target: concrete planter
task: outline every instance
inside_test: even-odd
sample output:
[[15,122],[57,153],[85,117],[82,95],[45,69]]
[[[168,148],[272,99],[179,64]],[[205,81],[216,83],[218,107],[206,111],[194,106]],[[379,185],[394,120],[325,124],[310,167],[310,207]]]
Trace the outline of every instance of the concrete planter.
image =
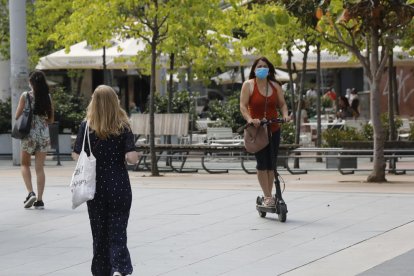
[[1,155],[5,155],[12,154],[12,140],[11,133],[4,133],[0,134],[0,153]]
[[72,150],[72,143],[71,134],[59,134],[59,150],[60,154],[71,154]]
[[342,157],[339,159],[340,158],[331,157],[327,157],[326,160],[326,168],[338,168],[338,161],[339,163],[339,168],[343,169],[348,168],[357,168],[357,158],[355,157]]
[[[339,141],[340,145],[345,149],[373,149],[373,141]],[[385,145],[385,149],[395,149],[414,148],[414,141],[386,141],[384,147]]]

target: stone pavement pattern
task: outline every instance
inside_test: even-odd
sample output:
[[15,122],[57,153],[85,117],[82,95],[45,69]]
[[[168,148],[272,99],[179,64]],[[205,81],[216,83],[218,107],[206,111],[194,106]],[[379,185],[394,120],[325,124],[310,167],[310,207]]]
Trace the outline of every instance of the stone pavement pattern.
[[[261,219],[255,209],[255,199],[260,192],[255,175],[248,175],[240,172],[215,175],[201,174],[166,174],[162,177],[149,177],[149,173],[130,172],[133,191],[133,201],[128,231],[128,243],[134,267],[134,275],[209,275],[243,276],[257,275],[414,275],[412,264],[414,244],[414,192],[413,175],[388,176],[389,184],[365,184],[366,175],[360,174],[343,176],[334,172],[311,173],[307,175],[295,175],[283,174],[286,184],[285,198],[289,211],[286,223],[279,223],[273,213]],[[90,266],[92,254],[92,242],[86,205],[72,211],[68,186],[75,162],[65,161],[61,167],[48,160],[46,166],[47,184],[45,194],[45,210],[25,210],[22,203],[26,195],[18,167],[11,166],[11,161],[2,160],[0,164],[0,176],[2,189],[0,217],[0,275],[90,275]]]

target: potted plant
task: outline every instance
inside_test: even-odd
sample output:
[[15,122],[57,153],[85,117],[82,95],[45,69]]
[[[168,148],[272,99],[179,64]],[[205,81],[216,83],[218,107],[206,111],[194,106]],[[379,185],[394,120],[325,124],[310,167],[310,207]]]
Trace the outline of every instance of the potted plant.
[[[280,143],[286,145],[294,145],[295,143],[295,125],[292,121],[288,123],[284,123],[281,127],[281,139]],[[288,148],[282,149],[280,147],[278,153],[277,166],[286,167],[285,162],[286,162],[286,158],[282,158],[281,156],[286,156],[288,153]]]
[[55,112],[55,120],[58,125],[59,139],[59,150],[61,154],[70,154],[72,150],[72,135],[77,134],[80,124],[85,117],[86,106],[82,98],[64,90],[64,88],[60,87],[56,87],[51,91]]
[[[373,149],[373,128],[371,124],[367,123],[362,127],[360,134],[362,135],[362,139],[356,141],[350,140],[344,140],[339,143],[342,147],[349,149]],[[409,139],[409,141],[392,141],[386,140],[384,144],[384,149],[391,149],[413,148],[414,144],[413,139]],[[381,116],[381,122],[382,126],[385,131],[385,137],[388,138],[389,136],[389,122],[388,113],[383,113]],[[396,130],[402,126],[402,121],[398,116],[395,120],[395,124]]]
[[[364,138],[362,134],[355,129],[350,127],[346,127],[342,129],[333,128],[324,130],[322,134],[323,142],[323,147],[336,148],[342,147],[342,141],[362,141]],[[326,168],[357,168],[357,158],[355,157],[335,158],[337,157],[326,157]]]

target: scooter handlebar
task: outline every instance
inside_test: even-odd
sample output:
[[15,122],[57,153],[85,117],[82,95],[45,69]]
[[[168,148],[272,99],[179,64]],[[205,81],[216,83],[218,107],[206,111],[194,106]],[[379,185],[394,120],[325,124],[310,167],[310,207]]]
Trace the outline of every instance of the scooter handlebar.
[[283,118],[276,118],[268,120],[264,119],[266,120],[261,120],[260,124],[263,125],[268,125],[274,123],[286,123],[286,120]]
[[[283,118],[273,118],[275,119],[265,120],[261,120],[260,123],[261,126],[266,125],[268,125],[274,123],[286,123],[286,120]],[[244,125],[241,130],[243,130],[249,126],[251,126],[254,124],[252,123],[248,123]],[[239,130],[238,132],[240,132]],[[240,128],[239,129],[240,131]]]

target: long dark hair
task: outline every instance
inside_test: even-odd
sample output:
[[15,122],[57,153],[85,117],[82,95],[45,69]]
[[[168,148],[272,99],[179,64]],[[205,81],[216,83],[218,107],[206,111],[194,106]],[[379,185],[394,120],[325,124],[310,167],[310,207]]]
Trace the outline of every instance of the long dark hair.
[[340,96],[340,100],[341,99],[343,103],[345,108],[351,107],[350,106],[350,105],[348,99],[348,98],[344,97],[346,96]]
[[249,75],[249,79],[252,79],[256,78],[255,70],[257,65],[259,61],[263,61],[267,64],[269,69],[269,73],[267,77],[267,79],[278,83],[280,84],[276,79],[275,77],[276,73],[274,65],[265,57],[263,56],[258,58],[254,61],[254,62],[251,68],[250,74]]
[[33,114],[40,115],[45,115],[49,118],[53,117],[52,116],[52,106],[50,97],[49,92],[49,87],[46,81],[45,75],[42,71],[36,70],[29,74],[29,81],[34,93],[34,107]]

